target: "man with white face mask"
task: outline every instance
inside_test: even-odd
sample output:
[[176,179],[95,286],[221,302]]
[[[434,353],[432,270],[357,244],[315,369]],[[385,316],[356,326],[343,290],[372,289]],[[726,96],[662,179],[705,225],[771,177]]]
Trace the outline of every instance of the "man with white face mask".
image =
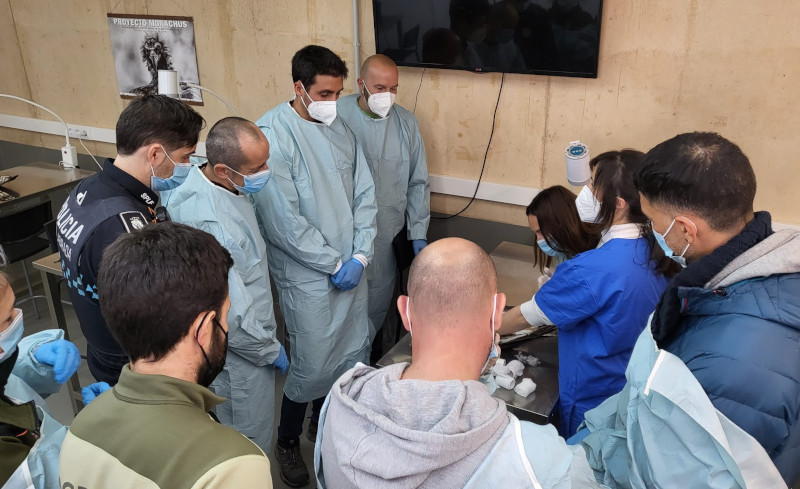
[[305,486],[311,479],[299,449],[307,403],[312,402],[312,417],[307,437],[314,440],[319,409],[334,380],[357,362],[367,361],[369,334],[367,311],[367,283],[361,277],[372,260],[376,212],[374,184],[362,150],[352,132],[336,115],[336,105],[347,71],[344,61],[327,48],[311,45],[297,52],[291,61],[295,98],[267,112],[256,122],[269,141],[271,178],[262,191],[254,194],[253,200],[268,250],[269,268],[277,288],[289,338],[291,360],[282,402],[276,454],[283,480],[293,487]]
[[392,242],[396,235],[406,227],[405,239],[411,241],[415,254],[425,247],[430,215],[430,189],[425,148],[420,132],[418,121],[412,113],[394,103],[398,85],[398,72],[396,64],[385,55],[377,54],[367,58],[361,68],[362,78],[358,80],[361,93],[342,97],[338,103],[338,115],[353,131],[364,153],[375,184],[376,203],[378,207],[374,257],[368,270],[370,335],[373,362],[381,357],[382,325],[390,307],[395,285],[396,265]]
[[490,396],[487,387],[478,380],[492,349],[495,328],[499,328],[506,299],[497,289],[496,272],[491,258],[478,245],[459,238],[448,238],[434,242],[419,254],[412,264],[409,276],[409,296],[401,296],[396,303],[405,327],[412,335],[412,360],[379,369],[358,365],[336,380],[323,409],[315,456],[317,481],[320,488],[467,488],[503,486],[518,488],[598,488],[581,448],[570,449],[551,425],[542,426],[520,421],[506,410],[505,402]]
[[[75,373],[81,361],[77,346],[63,339],[64,332],[60,330],[46,330],[24,337],[23,311],[14,308],[15,295],[6,276],[0,271],[0,486],[13,488],[22,487],[49,488],[58,486],[58,456],[67,429],[50,416],[44,398],[58,391],[63,383]],[[87,389],[100,387],[96,384]]]

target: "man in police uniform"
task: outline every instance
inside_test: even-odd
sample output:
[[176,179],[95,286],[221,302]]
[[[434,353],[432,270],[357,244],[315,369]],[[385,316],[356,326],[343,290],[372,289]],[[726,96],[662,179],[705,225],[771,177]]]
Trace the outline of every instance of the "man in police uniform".
[[115,385],[122,368],[128,361],[127,356],[110,333],[100,310],[96,282],[102,252],[121,234],[137,230],[156,220],[166,220],[166,212],[157,206],[159,197],[157,192],[178,187],[189,172],[189,156],[194,152],[204,120],[197,112],[177,100],[164,96],[145,96],[133,101],[121,114],[116,127],[117,157],[104,162],[103,171],[84,180],[72,191],[58,214],[57,234],[62,270],[68,286],[69,294],[87,342],[87,358],[90,371],[97,380]]

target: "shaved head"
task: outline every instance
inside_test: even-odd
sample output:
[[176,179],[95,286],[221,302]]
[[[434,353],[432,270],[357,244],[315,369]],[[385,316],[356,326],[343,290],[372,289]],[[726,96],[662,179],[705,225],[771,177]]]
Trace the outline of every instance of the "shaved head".
[[395,62],[387,56],[382,54],[377,54],[367,57],[362,65],[360,74],[362,78],[367,78],[371,70],[391,70],[397,73],[397,67]]
[[487,314],[492,304],[492,297],[497,291],[497,279],[494,263],[486,252],[474,243],[460,238],[449,238],[436,241],[422,250],[412,263],[409,277],[408,288],[411,305],[417,316],[429,319],[430,323],[451,324],[453,318],[462,317],[473,317]]

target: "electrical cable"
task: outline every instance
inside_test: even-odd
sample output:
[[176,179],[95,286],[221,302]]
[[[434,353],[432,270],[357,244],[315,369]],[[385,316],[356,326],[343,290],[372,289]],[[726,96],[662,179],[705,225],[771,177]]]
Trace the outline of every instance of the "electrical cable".
[[28,103],[41,109],[44,110],[52,115],[57,119],[64,125],[65,131],[66,146],[70,146],[69,141],[69,128],[67,124],[63,119],[50,109],[30,100],[20,97],[8,94],[0,93],[0,97],[12,99]]
[[78,139],[82,146],[91,157],[100,169],[102,172],[103,168],[102,166],[91,152],[85,145],[83,140],[79,137]]
[[424,76],[425,72],[427,68],[423,68],[423,70],[421,74],[420,80],[416,94],[415,98],[414,107],[412,113],[416,114],[415,113],[417,107],[417,103]]
[[441,217],[431,216],[434,219],[444,220],[453,218],[460,215],[469,208],[476,198],[483,177],[487,162],[488,155],[494,135],[497,113],[502,92],[504,84],[505,74],[503,72],[493,116],[489,140],[486,149],[480,174],[473,194],[466,206],[456,213],[448,216]]

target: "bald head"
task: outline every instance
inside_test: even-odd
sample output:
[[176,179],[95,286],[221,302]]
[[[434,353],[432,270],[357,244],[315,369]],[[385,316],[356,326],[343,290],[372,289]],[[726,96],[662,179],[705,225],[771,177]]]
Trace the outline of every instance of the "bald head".
[[399,80],[399,74],[396,64],[387,56],[381,54],[377,54],[367,58],[363,63],[359,80],[362,92],[365,86],[369,94],[362,94],[367,97],[371,94],[386,92],[396,93]]
[[213,164],[224,164],[235,170],[240,171],[245,167],[249,161],[248,151],[252,145],[268,145],[266,138],[260,129],[252,122],[240,117],[228,117],[220,120],[211,128],[206,139],[206,151],[208,159]]
[[410,300],[416,316],[428,318],[443,325],[450,324],[454,317],[474,317],[487,314],[491,306],[493,296],[497,291],[497,279],[494,264],[486,252],[474,243],[460,238],[449,238],[436,241],[423,249],[413,262],[410,272],[408,286]]
[[361,74],[362,78],[366,78],[373,70],[378,71],[382,71],[386,70],[390,71],[397,72],[397,67],[395,62],[387,56],[382,54],[376,54],[366,58],[361,67]]

